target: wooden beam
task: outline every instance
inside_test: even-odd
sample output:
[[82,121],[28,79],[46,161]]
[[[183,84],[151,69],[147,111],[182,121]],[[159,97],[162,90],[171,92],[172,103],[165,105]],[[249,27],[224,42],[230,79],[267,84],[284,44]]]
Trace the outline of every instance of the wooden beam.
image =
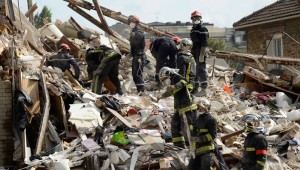
[[105,29],[105,33],[106,32],[111,35],[115,35],[114,34],[110,29],[105,19],[104,19],[102,11],[98,3],[98,0],[93,0],[94,6],[99,18]]
[[74,26],[77,31],[83,30],[83,29],[76,21],[73,17],[69,17],[71,18],[68,20],[70,24]]
[[40,74],[42,82],[42,87],[43,92],[42,92],[44,96],[44,105],[43,109],[42,122],[41,122],[39,134],[37,142],[36,150],[35,154],[39,155],[42,150],[43,143],[48,122],[49,118],[50,106],[50,101],[49,94],[47,89],[45,76],[43,72],[41,70]]
[[[99,6],[100,9],[101,7],[101,13],[102,11],[103,15],[109,17],[125,24],[129,24],[128,21],[128,17],[124,15],[121,14],[121,12],[116,12],[107,8],[103,7],[104,6]],[[140,21],[139,25],[143,31],[144,31],[156,36],[163,36],[172,37],[176,35],[172,33],[148,26],[148,24],[141,22]],[[93,9],[96,10],[96,7],[92,6],[92,4],[88,2],[84,1],[80,2],[73,0],[63,0],[65,1],[84,8],[89,10]]]
[[[106,30],[104,25],[93,17],[81,9],[77,6],[71,3],[69,3],[68,7],[70,8],[92,23],[104,31]],[[111,30],[111,32],[108,32],[110,38],[111,38],[116,42],[125,48],[129,51],[130,51],[130,48],[129,41],[123,38],[117,33]],[[113,32],[113,34],[109,34],[112,32]]]
[[222,143],[223,142],[227,139],[231,137],[236,136],[241,134],[246,130],[243,129],[238,131],[222,136],[221,139]]
[[[300,66],[300,59],[298,58],[277,57],[273,56],[269,56],[250,54],[238,53],[222,51],[216,51],[215,55],[216,55],[217,58],[230,59],[241,60],[247,62],[259,62],[259,64],[265,64],[263,65],[270,64],[276,64],[294,66]],[[261,65],[260,67],[262,67]]]
[[[33,17],[33,13],[38,7],[36,2],[34,5],[29,8],[29,3],[28,6],[29,9],[28,10],[25,14],[26,17],[28,18],[28,16],[30,21],[33,25],[34,23]],[[33,0],[29,0],[27,1],[31,1]]]
[[32,14],[33,10],[32,12],[28,12],[32,9],[33,5],[32,7],[32,0],[27,0],[28,10],[26,14],[28,13],[28,16],[24,15],[28,18],[29,16],[29,20],[34,26],[33,12]]
[[103,30],[104,28],[103,24],[87,13],[74,4],[70,3],[68,5],[69,9],[70,8],[76,12],[89,21],[95,25]]
[[127,126],[127,127],[132,128],[134,127],[122,116],[116,111],[110,108],[106,107],[105,108],[105,109],[115,116],[115,117]]

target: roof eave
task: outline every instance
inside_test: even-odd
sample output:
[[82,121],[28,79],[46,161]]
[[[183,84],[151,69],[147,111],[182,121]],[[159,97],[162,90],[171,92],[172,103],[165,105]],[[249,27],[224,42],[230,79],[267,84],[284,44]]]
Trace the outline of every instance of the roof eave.
[[244,25],[236,26],[237,27],[233,26],[233,29],[238,30],[242,30],[249,27],[260,25],[274,22],[286,20],[295,18],[300,17],[300,14],[292,16],[281,18],[271,20],[263,21],[255,23],[248,24]]

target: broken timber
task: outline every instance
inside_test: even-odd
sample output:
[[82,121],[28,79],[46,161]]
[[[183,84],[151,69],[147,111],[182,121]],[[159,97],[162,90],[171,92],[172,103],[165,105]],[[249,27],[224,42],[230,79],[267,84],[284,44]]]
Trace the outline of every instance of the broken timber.
[[[104,24],[100,22],[90,15],[76,5],[72,3],[69,3],[68,6],[70,8],[92,23],[101,29],[105,31],[107,29]],[[131,51],[130,50],[130,48],[129,41],[123,38],[117,33],[111,30],[111,31],[113,34],[109,34],[110,32],[106,32],[111,36],[109,37],[111,38],[122,46],[125,47],[127,52]]]
[[264,67],[265,66],[268,64],[276,64],[294,66],[300,66],[300,59],[296,58],[277,57],[273,56],[256,55],[252,54],[247,54],[231,52],[220,51],[216,51],[215,54],[217,58],[229,59],[240,60],[247,62],[256,62],[261,70],[265,70]]
[[50,101],[49,94],[47,89],[45,76],[43,72],[40,72],[42,82],[43,92],[45,99],[44,98],[45,102],[43,109],[43,115],[42,122],[41,122],[39,134],[36,149],[36,153],[34,154],[40,154],[40,153],[42,150],[43,143],[47,126],[49,118],[50,106]]
[[[116,20],[125,24],[128,24],[128,17],[124,15],[121,14],[121,12],[116,12],[107,8],[103,7],[104,6],[99,6],[100,9],[101,7],[102,14],[106,16]],[[143,31],[147,32],[151,34],[159,37],[162,36],[172,37],[176,35],[165,31],[161,30],[148,26],[146,23],[140,22],[139,25]],[[88,10],[94,9],[94,10],[98,9],[96,7],[92,6],[92,4],[88,2],[84,1],[83,2],[79,2],[75,0],[63,0],[65,1],[74,4],[72,5],[77,5]]]

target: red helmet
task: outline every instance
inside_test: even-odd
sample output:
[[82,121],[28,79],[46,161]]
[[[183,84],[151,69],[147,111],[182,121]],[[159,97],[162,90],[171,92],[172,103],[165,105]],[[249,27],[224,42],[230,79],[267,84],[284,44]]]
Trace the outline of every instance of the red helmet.
[[71,50],[69,46],[70,45],[68,45],[64,43],[63,43],[58,47],[63,49],[66,50]]
[[134,22],[139,23],[140,21],[139,17],[135,15],[130,15],[128,19],[129,23],[130,21]]
[[191,20],[193,17],[197,17],[197,16],[202,18],[202,16],[200,12],[196,10],[195,11],[191,13]]
[[176,44],[180,43],[181,39],[177,36],[173,36],[172,39]]

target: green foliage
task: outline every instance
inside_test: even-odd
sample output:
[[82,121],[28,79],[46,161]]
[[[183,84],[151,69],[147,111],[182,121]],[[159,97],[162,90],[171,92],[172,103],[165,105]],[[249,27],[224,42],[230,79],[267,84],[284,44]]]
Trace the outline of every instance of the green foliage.
[[231,52],[244,53],[246,53],[246,48],[242,49],[241,48],[231,47],[232,48],[228,47],[226,50],[226,51]]
[[44,6],[41,12],[42,13],[37,13],[34,17],[34,21],[36,28],[40,28],[44,25],[43,22],[43,18],[47,18],[48,22],[52,22],[51,21],[52,14],[50,10],[47,6]]
[[223,40],[213,39],[209,38],[208,41],[208,47],[212,48],[214,52],[215,51],[217,50],[224,51],[228,48],[227,47],[226,42]]

